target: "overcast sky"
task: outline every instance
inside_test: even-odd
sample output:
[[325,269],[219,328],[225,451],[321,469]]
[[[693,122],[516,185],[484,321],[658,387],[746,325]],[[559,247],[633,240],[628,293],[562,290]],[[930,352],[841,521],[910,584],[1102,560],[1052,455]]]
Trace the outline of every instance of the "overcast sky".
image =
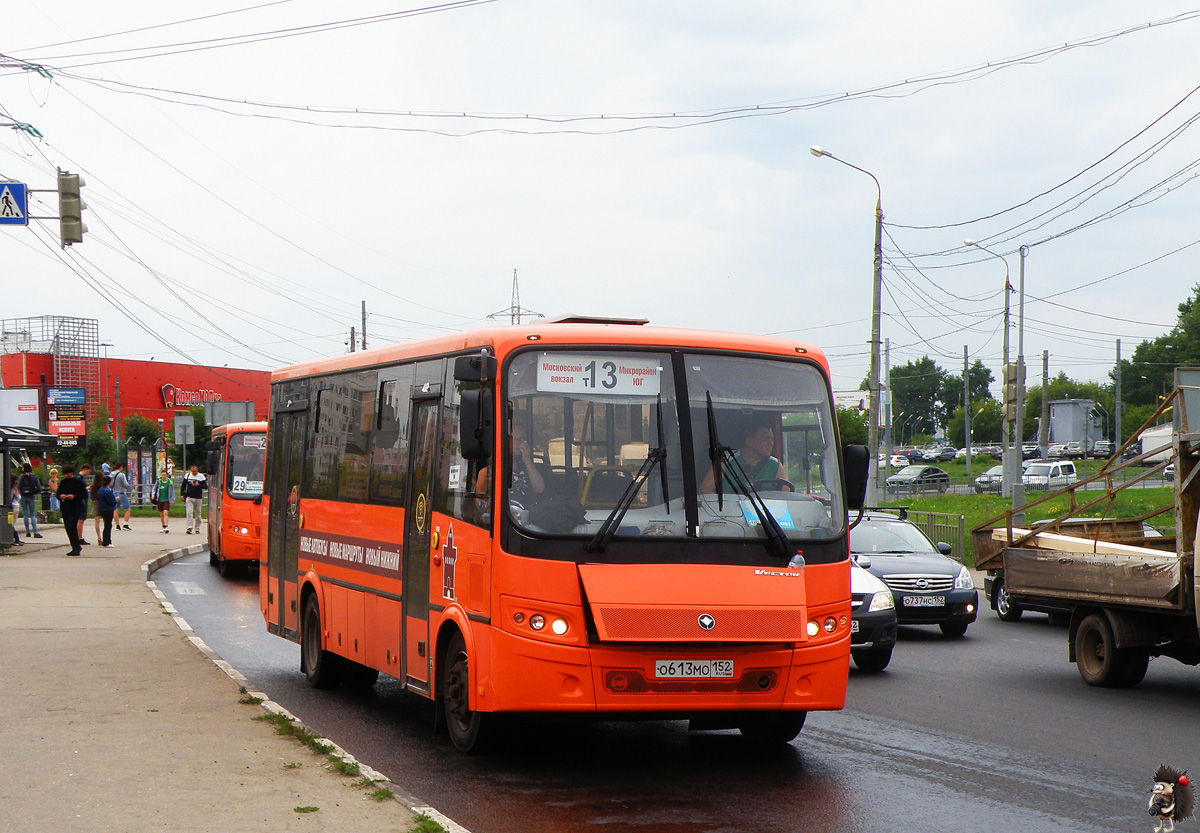
[[[83,243],[60,252],[55,220],[0,229],[3,318],[56,314],[97,318],[110,355],[265,369],[342,351],[367,302],[369,346],[478,326],[509,306],[515,269],[523,307],[552,317],[566,312],[648,318],[655,324],[778,334],[820,344],[830,356],[835,388],[857,388],[868,368],[875,185],[865,174],[808,152],[814,143],[879,178],[886,220],[882,332],[896,366],[927,354],[945,369],[961,373],[963,347],[1000,375],[1005,263],[962,242],[969,236],[1004,257],[1017,287],[1021,245],[1027,245],[1025,352],[1034,377],[1047,350],[1052,374],[1105,380],[1121,338],[1123,355],[1170,328],[1197,275],[1200,113],[1200,10],[1166,2],[910,2],[477,0],[423,8],[366,0],[345,4],[295,0],[189,4],[6,2],[0,40],[0,123],[28,123],[45,137],[0,128],[0,178],[53,190],[55,166],[85,175],[88,233]],[[29,207],[31,215],[56,214],[54,194],[45,193]],[[1013,293],[1011,339],[1016,354],[1018,298]],[[42,65],[51,77],[13,66],[19,61]]]

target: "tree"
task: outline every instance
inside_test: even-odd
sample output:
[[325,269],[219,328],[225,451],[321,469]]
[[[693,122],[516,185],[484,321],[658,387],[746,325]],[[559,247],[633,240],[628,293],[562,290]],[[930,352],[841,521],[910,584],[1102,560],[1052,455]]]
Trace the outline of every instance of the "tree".
[[838,407],[837,412],[837,419],[842,444],[857,444],[866,445],[868,437],[868,417],[866,413],[857,409],[843,408]]
[[[946,375],[939,393],[942,422],[947,425],[947,432],[949,437],[962,437],[961,418],[957,434],[950,429],[951,417],[962,404],[963,381],[961,376]],[[983,401],[991,398],[990,386],[994,380],[992,372],[977,358],[969,368],[968,373],[970,400],[978,408]],[[960,441],[955,439],[955,443]]]
[[931,434],[936,425],[945,420],[940,397],[946,378],[946,372],[938,367],[927,355],[918,360],[890,370],[893,414],[905,414],[928,428]]
[[135,446],[139,440],[146,440],[146,444],[151,444],[161,436],[157,422],[151,420],[139,414],[133,414],[125,419],[123,435],[127,440],[132,440]]
[[[1000,403],[990,397],[973,403],[972,420],[972,445],[995,444],[1000,442],[1002,437],[1001,426],[1002,412]],[[965,444],[965,430],[963,409],[960,405],[953,413],[947,423],[947,435],[952,444],[961,447]]]

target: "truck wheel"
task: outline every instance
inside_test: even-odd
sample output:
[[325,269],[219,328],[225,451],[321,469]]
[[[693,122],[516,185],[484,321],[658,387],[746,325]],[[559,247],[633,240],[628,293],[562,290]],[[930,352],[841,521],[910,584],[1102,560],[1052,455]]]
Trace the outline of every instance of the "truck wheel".
[[1023,611],[1019,604],[1012,599],[1007,590],[1005,583],[1001,580],[996,582],[994,593],[993,606],[998,617],[1004,622],[1015,622],[1021,618]]
[[1118,649],[1115,644],[1115,638],[1106,616],[1102,614],[1090,614],[1080,623],[1075,640],[1076,665],[1082,678],[1090,685],[1102,687],[1125,688],[1134,686],[1144,678],[1150,655],[1143,649],[1134,648]]
[[301,655],[302,669],[310,686],[319,689],[334,687],[340,680],[340,658],[331,652],[324,650],[322,643],[322,635],[320,608],[315,594],[310,596],[305,605],[301,637]]
[[851,653],[855,664],[858,669],[865,672],[878,672],[884,670],[888,665],[892,656],[893,646],[855,651]]

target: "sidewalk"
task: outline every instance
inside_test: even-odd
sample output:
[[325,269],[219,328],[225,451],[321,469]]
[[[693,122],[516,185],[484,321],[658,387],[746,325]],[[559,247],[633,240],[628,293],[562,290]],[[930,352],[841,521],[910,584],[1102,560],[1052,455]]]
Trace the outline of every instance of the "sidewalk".
[[[269,723],[251,719],[264,713],[263,706],[238,703],[243,697],[238,684],[199,652],[144,582],[141,564],[171,550],[204,543],[204,538],[184,534],[183,520],[173,519],[172,533],[163,535],[157,518],[134,518],[132,531],[113,532],[115,548],[100,548],[88,520],[82,557],[69,558],[63,526],[41,528],[44,537],[7,550],[0,562],[0,831],[194,831],[201,833],[248,831],[407,831],[413,827],[413,816],[399,801],[373,801],[355,781],[326,770],[326,761],[294,740],[277,735]],[[296,807],[318,807],[317,812],[297,813]]]

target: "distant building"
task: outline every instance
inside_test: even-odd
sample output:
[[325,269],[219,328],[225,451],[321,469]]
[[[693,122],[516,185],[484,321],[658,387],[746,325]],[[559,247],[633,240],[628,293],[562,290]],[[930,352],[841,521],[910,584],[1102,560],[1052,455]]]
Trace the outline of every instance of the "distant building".
[[1050,425],[1049,442],[1054,443],[1080,442],[1085,444],[1085,450],[1090,452],[1097,440],[1104,439],[1104,428],[1102,416],[1095,414],[1096,403],[1092,400],[1078,399],[1051,401],[1049,405]]
[[256,418],[265,418],[269,407],[269,371],[198,366],[190,364],[107,358],[101,354],[97,320],[52,316],[0,320],[0,387],[7,389],[39,389],[40,424],[47,428],[51,409],[48,398],[55,391],[82,391],[82,405],[68,404],[63,410],[80,409],[89,421],[95,419],[102,402],[110,419],[122,421],[134,413],[154,421],[162,418],[165,430],[170,432],[174,416],[207,401],[253,401]]

